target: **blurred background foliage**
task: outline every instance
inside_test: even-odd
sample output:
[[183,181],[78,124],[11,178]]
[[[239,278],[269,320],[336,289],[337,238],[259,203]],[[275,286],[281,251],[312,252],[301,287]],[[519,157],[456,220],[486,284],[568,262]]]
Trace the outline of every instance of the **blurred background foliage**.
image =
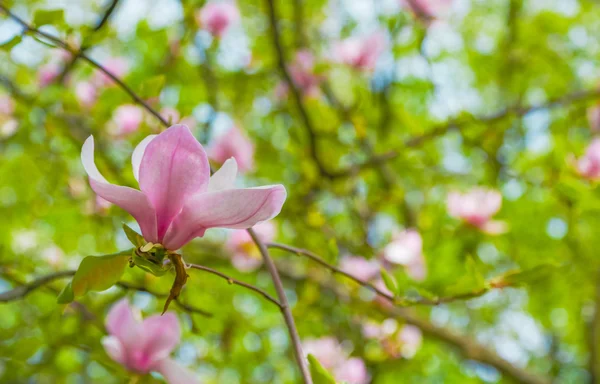
[[[585,383],[596,379],[600,322],[596,315],[599,265],[597,255],[600,205],[596,185],[577,175],[571,158],[580,156],[594,136],[585,113],[598,99],[600,7],[592,0],[455,0],[436,20],[427,20],[394,0],[275,0],[284,63],[292,64],[296,50],[309,49],[316,59],[315,71],[325,78],[316,96],[299,98],[312,126],[310,133],[293,94],[278,97],[276,88],[282,80],[267,1],[237,1],[242,21],[218,40],[199,27],[193,15],[205,2],[120,0],[104,25],[94,30],[113,1],[1,1],[25,21],[80,48],[101,63],[118,56],[128,63],[123,81],[157,110],[168,107],[194,119],[193,134],[207,146],[235,122],[255,144],[255,168],[244,177],[244,185],[285,184],[289,197],[276,222],[278,242],[313,251],[335,266],[345,254],[377,259],[397,229],[414,228],[421,233],[427,273],[425,281],[413,281],[402,268],[391,269],[402,296],[444,297],[484,289],[484,282],[515,270],[531,272],[512,287],[493,289],[479,297],[435,305],[414,305],[396,312],[377,302],[372,293],[302,257],[274,249],[270,250],[280,268],[301,338],[336,337],[350,355],[363,358],[373,383],[462,383],[523,381],[460,340],[478,344],[515,370],[536,375],[536,382]],[[128,157],[142,137],[162,129],[158,121],[146,111],[137,131],[116,137],[110,127],[116,108],[133,101],[118,85],[100,88],[94,105],[83,106],[75,87],[97,72],[83,60],[60,57],[59,50],[4,15],[0,17],[0,92],[16,102],[12,116],[19,128],[0,137],[0,291],[6,292],[46,274],[75,269],[84,256],[110,253],[130,247],[120,225],[136,223],[120,208],[100,206],[88,185],[78,156],[82,143],[92,133],[98,142],[98,167],[113,182],[135,186]],[[158,277],[129,268],[123,276],[124,285],[88,295],[70,306],[57,305],[55,297],[67,281],[58,279],[17,299],[0,303],[0,381],[7,383],[120,383],[129,375],[106,355],[100,344],[106,310],[118,299],[126,295],[148,315],[160,311],[173,276]],[[185,333],[175,357],[197,372],[205,383],[295,383],[300,379],[280,311],[258,295],[199,271],[192,271],[180,301],[209,313],[209,317],[175,305]],[[445,200],[449,191],[485,186],[502,191],[503,205],[497,217],[509,224],[507,234],[488,236],[447,215]],[[272,292],[272,281],[264,268],[248,273],[233,268],[225,244],[229,231],[212,230],[182,250],[186,261],[208,266]],[[383,30],[388,43],[373,72],[361,72],[333,62],[333,41]],[[405,321],[421,326],[425,338],[413,356],[391,356],[381,341],[365,337],[361,329],[369,322],[381,323],[395,314],[400,327]],[[48,65],[62,74],[43,86],[40,79]]]

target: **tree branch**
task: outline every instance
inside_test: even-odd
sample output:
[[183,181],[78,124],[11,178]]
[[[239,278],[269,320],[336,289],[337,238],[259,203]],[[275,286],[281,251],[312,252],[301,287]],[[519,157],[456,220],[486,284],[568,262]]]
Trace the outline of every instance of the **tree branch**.
[[284,50],[281,42],[281,38],[277,23],[277,16],[275,0],[266,0],[268,8],[272,40],[276,51],[278,67],[285,82],[296,104],[299,113],[308,134],[310,154],[314,161],[318,169],[320,174],[331,179],[333,174],[329,172],[320,159],[318,152],[318,148],[316,131],[307,111],[302,101],[302,95],[295,85],[286,65]]
[[4,292],[0,294],[0,302],[8,302],[22,299],[30,293],[56,280],[64,278],[73,276],[75,273],[75,271],[70,270],[68,271],[62,271],[46,275],[38,278],[29,283],[19,286],[9,291]]
[[[139,96],[127,85],[124,82],[107,70],[100,64],[88,56],[84,53],[80,53],[80,57],[102,72],[121,87],[133,100],[142,106],[162,123],[166,128],[170,124],[156,111]],[[0,9],[12,19],[21,25],[25,30],[36,34],[54,43],[58,46],[74,55],[76,55],[79,51],[73,48],[63,41],[28,24],[23,20],[8,10],[8,8],[2,4],[0,4]]]
[[270,273],[278,296],[281,303],[281,308],[291,339],[294,349],[295,357],[305,384],[312,384],[312,380],[302,348],[301,343],[289,305],[278,270],[270,256],[267,248],[258,237],[252,228],[247,230],[247,231],[257,246]]

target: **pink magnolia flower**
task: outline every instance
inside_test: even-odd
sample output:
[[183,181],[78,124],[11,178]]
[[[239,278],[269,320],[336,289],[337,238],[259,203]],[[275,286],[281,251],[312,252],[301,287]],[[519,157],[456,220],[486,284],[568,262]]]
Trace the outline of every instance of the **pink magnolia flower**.
[[426,269],[424,257],[422,251],[423,244],[421,236],[417,230],[409,229],[395,235],[391,242],[384,248],[383,253],[384,259],[391,263],[405,266],[408,275],[415,280],[423,280],[426,276]]
[[333,373],[336,380],[337,381],[350,384],[365,384],[369,383],[370,379],[365,362],[361,358],[353,357],[346,360],[340,365],[336,367]]
[[402,327],[402,328],[398,334],[398,340],[401,345],[401,355],[406,358],[412,358],[420,348],[422,344],[423,337],[421,329],[413,325],[407,324]]
[[179,123],[180,117],[181,119],[180,113],[174,108],[168,107],[164,107],[160,110],[160,114],[166,121],[172,124],[174,124]]
[[368,260],[362,257],[358,256],[343,256],[340,261],[340,269],[343,271],[355,276],[364,281],[368,281],[375,277],[380,272],[380,266],[378,260]]
[[384,51],[387,45],[385,35],[381,32],[376,32],[366,37],[351,37],[336,43],[333,48],[333,55],[335,61],[351,66],[356,69],[366,71],[373,71],[379,57]]
[[401,4],[409,8],[418,15],[422,15],[428,18],[434,18],[438,17],[449,8],[453,1],[454,0],[401,0]]
[[239,21],[240,15],[238,8],[233,2],[224,1],[222,2],[208,2],[196,15],[196,19],[198,24],[209,32],[214,36],[221,37],[231,25]]
[[207,229],[215,227],[244,229],[274,217],[279,213],[286,198],[286,189],[281,185],[277,185],[240,189],[233,188],[238,166],[234,158],[227,160],[220,169],[211,176],[209,163],[203,148],[185,125],[174,125],[160,134],[147,136],[135,149],[132,156],[133,171],[141,190],[110,184],[99,172],[94,162],[94,143],[92,135],[87,139],[82,148],[81,158],[92,188],[96,194],[129,212],[137,220],[146,241],[161,244],[168,250],[177,250],[196,237],[201,237]]
[[6,138],[11,136],[17,131],[18,127],[18,121],[12,116],[14,112],[15,107],[14,102],[8,95],[0,95],[0,138]]
[[[262,259],[259,251],[249,234],[244,230],[236,230],[230,236],[225,245],[226,249],[232,253],[232,264],[239,270],[243,272],[249,272],[254,270],[262,264]],[[259,238],[264,242],[269,242],[273,241],[276,235],[276,226],[270,221],[266,221],[256,225],[254,229]]]
[[97,195],[95,199],[95,211],[100,213],[107,212],[113,204],[107,200]]
[[90,108],[96,103],[98,95],[97,93],[97,89],[91,82],[81,81],[76,84],[75,89],[75,94],[77,99],[82,106],[86,108]]
[[314,56],[309,50],[301,50],[296,53],[294,61],[289,67],[290,76],[296,87],[304,94],[311,96],[315,96],[319,91],[319,86],[322,80],[322,77],[314,74]]
[[600,131],[600,104],[598,104],[594,106],[587,109],[587,117],[590,128],[594,133],[599,133]]
[[11,116],[14,112],[15,106],[14,102],[10,96],[6,95],[0,95],[0,115],[9,116]]
[[254,145],[242,131],[238,127],[234,125],[225,133],[216,138],[208,150],[210,158],[219,163],[223,163],[228,159],[232,157],[236,159],[240,172],[244,173],[252,170],[254,166]]
[[126,135],[137,131],[143,120],[143,110],[138,106],[131,104],[127,104],[118,107],[113,114],[112,121],[113,124],[111,133],[117,136]]
[[[116,77],[119,78],[123,77],[127,72],[128,68],[128,63],[122,58],[117,57],[113,58],[110,58],[102,63],[102,66],[110,73]],[[114,85],[114,81],[108,76],[103,72],[97,70],[94,74],[92,78],[92,84],[98,87],[105,87],[109,86]]]
[[51,62],[41,66],[38,71],[38,83],[40,87],[45,87],[49,85],[60,75],[61,71],[61,65],[55,62]]
[[328,336],[316,339],[306,339],[302,344],[305,354],[311,354],[319,361],[322,366],[328,370],[331,370],[340,365],[343,364],[345,358],[345,354],[339,342],[333,337]]
[[102,338],[102,343],[108,355],[116,362],[120,364],[129,371],[141,374],[146,374],[153,371],[158,372],[171,384],[190,384],[199,382],[191,371],[181,366],[169,357],[171,353],[179,343],[181,338],[181,332],[178,320],[174,313],[168,312],[162,316],[156,315],[149,317],[142,321],[139,312],[134,312],[135,308],[130,307],[127,299],[122,299],[111,308],[106,319],[106,326],[109,336]]
[[484,188],[474,188],[466,193],[453,192],[449,193],[447,200],[447,206],[450,216],[461,219],[467,223],[489,234],[499,234],[506,231],[506,225],[504,222],[491,220],[491,217],[499,211],[502,203],[502,195],[497,191]]
[[585,154],[578,160],[577,165],[577,170],[581,176],[590,180],[596,180],[600,179],[600,138],[595,138],[587,148]]

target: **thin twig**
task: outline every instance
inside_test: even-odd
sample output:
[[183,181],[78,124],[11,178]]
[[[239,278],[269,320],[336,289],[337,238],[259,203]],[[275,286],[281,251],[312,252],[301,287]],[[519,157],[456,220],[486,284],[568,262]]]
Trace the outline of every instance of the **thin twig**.
[[246,230],[257,246],[270,273],[278,296],[281,303],[281,309],[291,338],[296,360],[299,367],[305,384],[312,384],[312,380],[303,351],[301,343],[289,305],[278,270],[270,256],[267,248],[265,245],[259,238],[252,228]]
[[502,120],[507,117],[512,116],[521,117],[529,113],[545,109],[556,108],[576,103],[600,98],[600,87],[595,89],[578,91],[552,99],[542,104],[534,105],[523,107],[518,105],[503,109],[493,114],[451,121],[435,126],[427,132],[421,135],[415,136],[406,140],[401,148],[371,157],[363,162],[354,164],[344,169],[331,173],[331,177],[336,178],[345,177],[353,175],[364,169],[373,167],[398,157],[404,148],[415,148],[432,139],[443,135],[452,129],[459,130],[470,124],[489,124]]
[[62,271],[54,273],[49,274],[38,278],[29,283],[19,286],[11,290],[6,292],[0,293],[0,302],[8,302],[22,299],[30,293],[54,281],[55,280],[73,276],[75,273],[75,271],[70,270],[68,271]]
[[277,16],[275,0],[266,0],[268,8],[272,40],[276,51],[278,67],[285,82],[296,104],[299,113],[308,134],[309,145],[310,153],[321,175],[331,178],[332,174],[327,169],[321,161],[318,152],[318,147],[316,130],[302,101],[302,96],[295,84],[288,70],[285,58],[284,50],[281,42],[281,38],[277,23]]
[[483,287],[474,291],[467,292],[451,296],[428,298],[424,297],[410,298],[399,298],[378,288],[369,282],[359,278],[335,266],[330,264],[314,253],[305,249],[298,248],[280,243],[267,243],[266,247],[283,250],[293,254],[304,256],[317,263],[334,273],[342,275],[352,280],[358,284],[370,290],[391,303],[399,306],[422,305],[436,305],[474,298],[481,296],[493,289],[507,287],[501,283],[497,284],[493,283],[494,279]]
[[[88,56],[83,52],[80,57],[102,72],[123,89],[133,100],[141,105],[150,113],[158,119],[165,127],[169,127],[169,123],[155,110],[145,101],[139,96],[127,85],[124,82],[107,70],[100,64]],[[0,3],[0,9],[4,12],[11,18],[21,25],[26,31],[32,32],[51,41],[60,47],[74,55],[76,55],[79,51],[73,48],[63,41],[28,24],[16,15],[9,11],[7,7]]]
[[220,277],[225,280],[230,284],[241,286],[253,291],[261,295],[269,301],[275,304],[281,309],[283,305],[279,301],[263,290],[257,287],[252,285],[233,278],[223,273],[218,271],[211,268],[200,265],[194,264],[185,264],[190,268],[201,270],[212,274]]

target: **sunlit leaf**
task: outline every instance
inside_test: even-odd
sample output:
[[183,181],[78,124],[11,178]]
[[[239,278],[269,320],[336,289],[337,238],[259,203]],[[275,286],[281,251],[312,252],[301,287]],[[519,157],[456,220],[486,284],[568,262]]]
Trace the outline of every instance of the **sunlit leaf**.
[[336,382],[332,375],[328,372],[312,354],[308,354],[308,358],[310,371],[312,379],[314,384],[336,384]]
[[122,275],[133,250],[130,250],[114,254],[101,256],[89,256],[83,259],[72,281],[72,288],[74,296],[81,296],[90,291],[102,291],[107,289],[114,285],[119,280]]

